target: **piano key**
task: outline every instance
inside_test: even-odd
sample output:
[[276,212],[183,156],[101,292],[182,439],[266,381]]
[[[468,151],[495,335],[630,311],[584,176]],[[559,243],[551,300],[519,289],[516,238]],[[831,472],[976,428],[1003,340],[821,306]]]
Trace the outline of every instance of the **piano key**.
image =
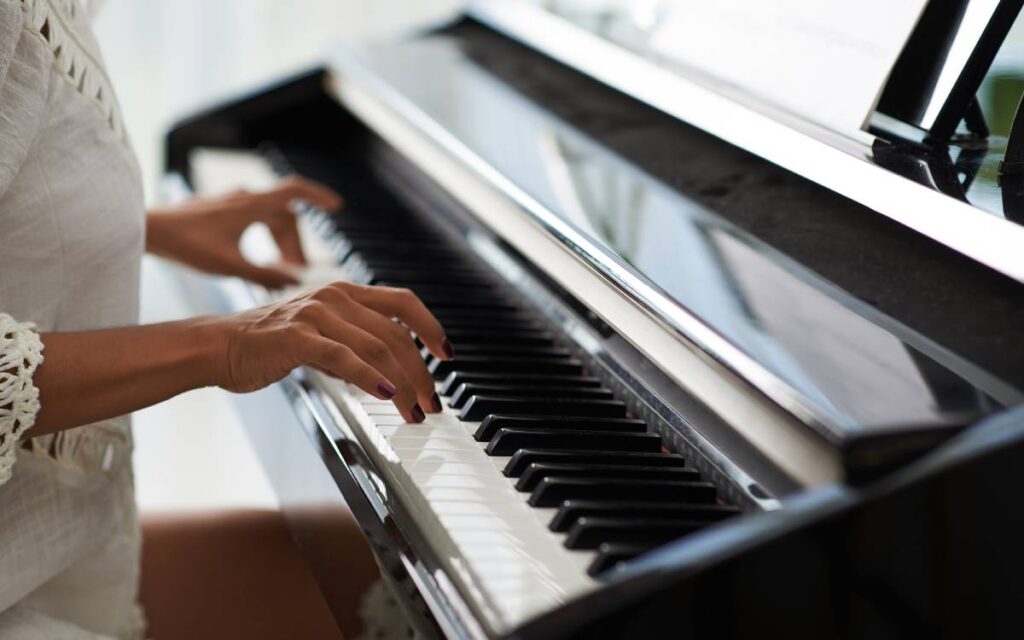
[[506,397],[555,398],[570,398],[578,400],[613,400],[613,395],[610,390],[599,388],[542,386],[522,386],[487,384],[464,383],[452,394],[449,404],[452,408],[460,409],[474,396]]
[[676,504],[663,502],[583,500],[572,500],[562,503],[549,526],[552,531],[565,532],[581,517],[636,519],[665,517],[712,523],[717,522],[742,513],[735,507],[717,504]]
[[448,337],[455,343],[478,344],[492,344],[547,345],[553,343],[553,337],[551,333],[541,330],[527,330],[499,332],[486,330],[458,329],[450,329],[446,327]]
[[521,449],[557,449],[613,451],[626,452],[659,452],[662,446],[661,437],[651,433],[623,433],[577,430],[521,430],[504,428],[499,431],[486,446],[486,452],[493,456],[509,456]]
[[535,462],[545,462],[556,463],[563,462],[585,464],[613,464],[620,465],[633,464],[645,466],[667,466],[680,467],[684,466],[684,459],[681,455],[656,452],[597,451],[587,450],[547,450],[526,448],[517,451],[506,464],[503,472],[506,477],[519,477],[529,465]]
[[644,545],[613,543],[603,543],[598,548],[597,556],[588,568],[588,575],[595,576],[615,568],[619,564],[633,559],[653,549],[648,545]]
[[532,463],[516,482],[516,489],[525,492],[531,492],[543,478],[552,476],[563,477],[637,479],[683,481],[700,481],[700,475],[697,471],[689,468],[667,467],[647,467],[631,465],[595,465]]
[[550,429],[557,428],[580,429],[594,431],[613,431],[644,432],[647,428],[646,423],[640,420],[624,418],[593,418],[571,417],[527,416],[511,416],[498,414],[489,416],[483,420],[474,433],[474,438],[478,441],[489,441],[501,428],[530,429]]
[[511,356],[550,359],[568,359],[573,355],[568,349],[551,345],[538,345],[534,346],[514,344],[478,344],[459,342],[459,356],[504,357]]
[[714,502],[716,493],[715,486],[706,482],[681,482],[625,479],[590,479],[547,477],[541,481],[530,496],[529,504],[538,507],[556,507],[568,500],[630,500],[688,502],[709,504]]
[[435,313],[439,318],[448,319],[455,321],[464,321],[473,318],[484,319],[500,323],[500,322],[510,320],[525,321],[532,322],[535,328],[542,328],[537,319],[534,315],[520,309],[516,311],[512,312],[482,308],[459,310],[454,310],[450,308],[441,308]]
[[423,299],[432,298],[439,298],[456,300],[467,295],[480,299],[489,299],[497,301],[507,301],[509,296],[507,291],[494,283],[482,282],[475,284],[469,283],[451,284],[439,284],[437,280],[426,281],[429,274],[425,274],[420,280],[411,282],[377,281],[378,286],[402,288],[408,288],[412,290]]
[[570,549],[597,549],[602,543],[615,543],[654,547],[662,545],[706,527],[706,523],[665,518],[634,520],[636,519],[581,518],[571,527],[564,545]]
[[472,372],[507,373],[523,373],[569,375],[579,374],[583,372],[582,363],[573,358],[563,359],[540,360],[533,358],[525,358],[507,357],[495,358],[480,356],[470,356],[464,357],[460,356],[452,360],[440,360],[434,357],[428,362],[428,368],[435,378],[444,378],[453,371]]
[[626,417],[627,411],[623,402],[616,400],[578,400],[571,398],[548,398],[506,397],[482,395],[475,395],[461,409],[460,418],[464,420],[479,421],[492,414],[522,414],[529,415],[606,417],[613,418]]
[[601,382],[595,378],[583,376],[565,375],[550,375],[523,373],[518,374],[496,373],[482,373],[455,371],[448,375],[442,383],[438,393],[443,396],[450,396],[462,383],[503,384],[521,384],[533,386],[550,385],[564,387],[585,387],[592,388],[601,386]]
[[372,270],[370,283],[375,285],[386,282],[403,283],[423,282],[424,278],[429,277],[432,281],[439,282],[454,286],[460,284],[493,284],[493,279],[483,275],[479,271],[468,269],[455,269],[437,270],[426,273],[420,270],[413,270],[405,268],[378,268]]

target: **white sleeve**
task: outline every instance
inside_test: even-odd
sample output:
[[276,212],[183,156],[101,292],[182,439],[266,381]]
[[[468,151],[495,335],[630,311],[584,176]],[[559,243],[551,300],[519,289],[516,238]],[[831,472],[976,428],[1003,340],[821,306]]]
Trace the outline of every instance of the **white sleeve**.
[[33,381],[33,376],[42,360],[43,345],[32,323],[19,323],[7,314],[0,313],[0,486],[10,479],[15,462],[19,439],[34,423],[40,407],[38,390]]

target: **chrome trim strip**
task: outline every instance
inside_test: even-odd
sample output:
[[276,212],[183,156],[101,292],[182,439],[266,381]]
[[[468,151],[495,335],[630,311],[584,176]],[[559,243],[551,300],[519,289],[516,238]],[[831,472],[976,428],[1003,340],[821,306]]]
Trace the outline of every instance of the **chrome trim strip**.
[[1013,279],[1024,282],[1024,227],[911,181],[871,163],[871,147],[793,116],[742,103],[659,67],[632,52],[600,38],[529,3],[506,0],[474,0],[467,11],[470,16],[598,80],[679,119],[832,190],[917,231]]

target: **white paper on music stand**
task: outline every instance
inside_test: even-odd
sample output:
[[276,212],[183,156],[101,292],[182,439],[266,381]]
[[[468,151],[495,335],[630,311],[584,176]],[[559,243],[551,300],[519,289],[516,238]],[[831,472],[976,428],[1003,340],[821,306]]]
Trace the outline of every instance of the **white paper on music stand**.
[[650,39],[651,48],[671,62],[698,72],[742,94],[769,101],[782,108],[846,134],[864,130],[892,68],[926,4],[926,0],[704,0],[675,0],[665,3],[667,14]]

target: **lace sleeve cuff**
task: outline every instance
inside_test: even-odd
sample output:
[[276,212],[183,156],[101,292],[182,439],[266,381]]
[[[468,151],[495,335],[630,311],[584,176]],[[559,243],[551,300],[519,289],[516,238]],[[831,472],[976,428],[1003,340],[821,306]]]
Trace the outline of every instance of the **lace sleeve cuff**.
[[40,407],[37,388],[33,383],[33,376],[42,359],[43,345],[32,323],[17,323],[10,315],[0,313],[0,486],[10,479],[15,460],[18,442],[22,434],[33,425]]

